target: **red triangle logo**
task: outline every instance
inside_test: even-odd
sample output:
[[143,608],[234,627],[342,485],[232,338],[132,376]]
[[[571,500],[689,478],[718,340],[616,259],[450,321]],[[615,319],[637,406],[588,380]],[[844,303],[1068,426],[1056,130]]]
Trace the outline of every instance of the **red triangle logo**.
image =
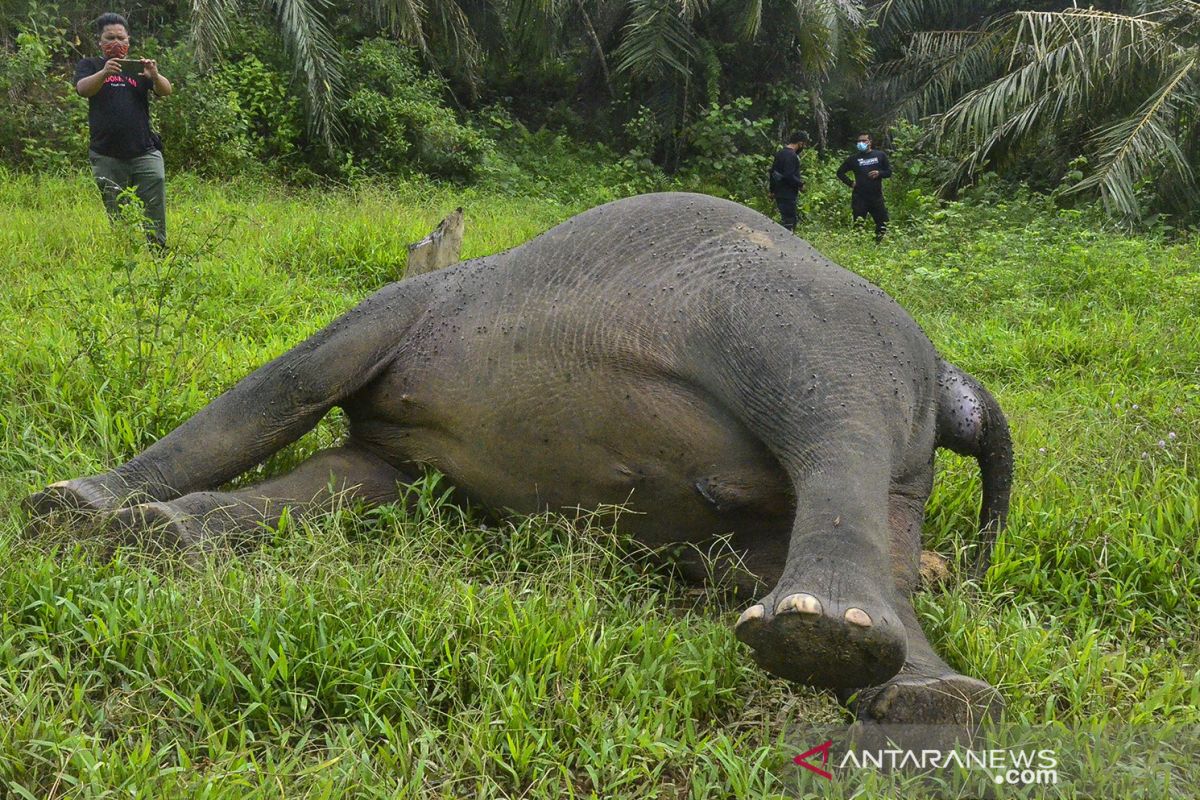
[[832,780],[833,774],[811,763],[809,763],[807,759],[819,753],[821,757],[821,764],[824,765],[828,763],[829,753],[832,746],[832,740],[829,740],[793,758],[794,763],[807,769],[827,779]]

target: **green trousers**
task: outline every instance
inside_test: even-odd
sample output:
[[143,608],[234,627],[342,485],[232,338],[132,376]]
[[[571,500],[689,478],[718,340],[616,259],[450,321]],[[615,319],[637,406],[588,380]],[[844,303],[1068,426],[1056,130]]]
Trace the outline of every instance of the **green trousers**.
[[101,155],[93,151],[88,151],[94,177],[101,193],[105,207],[110,217],[116,217],[120,210],[119,194],[124,189],[132,186],[141,202],[152,227],[147,233],[148,237],[159,246],[165,246],[166,239],[165,175],[163,157],[159,150],[153,150],[132,159],[120,159]]

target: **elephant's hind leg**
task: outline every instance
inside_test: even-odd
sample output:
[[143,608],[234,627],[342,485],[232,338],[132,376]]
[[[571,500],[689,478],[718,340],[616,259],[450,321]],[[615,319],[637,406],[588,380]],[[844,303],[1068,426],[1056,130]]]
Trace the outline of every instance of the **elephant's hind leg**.
[[941,725],[974,731],[983,721],[997,717],[1003,709],[1003,701],[996,689],[984,681],[961,674],[946,664],[938,657],[925,637],[910,601],[906,598],[900,602],[898,610],[908,632],[909,656],[898,674],[882,685],[858,690],[854,706],[855,715],[864,722],[896,725]]
[[236,491],[204,491],[190,493],[170,501],[157,501],[121,509],[115,513],[110,526],[126,541],[148,546],[153,549],[188,551],[213,549],[224,545],[243,546],[261,539],[265,532],[278,526],[285,512],[295,521],[316,517],[345,502],[377,505],[393,501],[398,497],[398,485],[408,483],[409,477],[365,449],[352,444],[319,452],[285,475]]
[[25,507],[32,521],[54,517],[82,519],[145,502],[174,502],[189,494],[209,490],[228,482],[311,430],[332,407],[344,402],[386,369],[413,320],[427,309],[427,285],[408,281],[385,287],[311,337],[251,373],[146,450],[110,472],[54,484],[26,499]]

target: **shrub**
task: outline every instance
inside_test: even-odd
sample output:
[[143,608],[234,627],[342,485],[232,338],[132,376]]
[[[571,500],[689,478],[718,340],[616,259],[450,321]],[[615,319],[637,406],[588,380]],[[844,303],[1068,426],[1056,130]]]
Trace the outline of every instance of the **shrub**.
[[718,192],[740,202],[750,202],[763,196],[767,190],[766,176],[776,145],[773,134],[773,120],[768,117],[754,117],[751,113],[751,99],[739,97],[726,104],[713,103],[682,131],[686,155],[681,175],[685,183],[703,191]]
[[665,177],[657,167],[633,153],[620,159],[603,143],[582,143],[547,127],[531,132],[502,105],[485,106],[476,116],[487,133],[497,143],[495,152],[485,159],[479,182],[483,186],[505,195],[517,195],[555,201],[571,207],[590,207],[621,197],[665,188]]
[[87,102],[73,90],[69,75],[63,76],[52,65],[55,60],[65,59],[69,46],[62,29],[21,31],[16,38],[16,50],[0,48],[0,160],[22,169],[58,172],[74,169],[86,163],[87,141]]
[[364,42],[350,54],[345,73],[355,76],[357,87],[342,105],[342,119],[347,131],[349,158],[344,161],[346,173],[403,174],[419,172],[435,177],[466,180],[475,176],[485,156],[493,150],[494,143],[475,127],[460,123],[454,112],[442,103],[447,90],[445,81],[422,71],[413,52],[392,42],[374,39]]
[[[190,71],[175,79],[178,91],[157,103],[157,120],[173,165],[208,175],[224,175],[252,171],[267,163],[278,166],[276,159],[291,157],[298,153],[303,127],[302,110],[299,100],[290,92],[286,77],[265,64],[255,54],[247,54],[219,66],[207,74]],[[176,49],[168,58],[181,66],[190,63],[187,53]]]
[[230,93],[219,91],[213,77],[194,74],[175,80],[177,91],[157,104],[156,118],[164,144],[164,153],[171,166],[209,175],[228,175],[249,170],[254,164],[254,149],[251,142],[248,122],[235,97]]

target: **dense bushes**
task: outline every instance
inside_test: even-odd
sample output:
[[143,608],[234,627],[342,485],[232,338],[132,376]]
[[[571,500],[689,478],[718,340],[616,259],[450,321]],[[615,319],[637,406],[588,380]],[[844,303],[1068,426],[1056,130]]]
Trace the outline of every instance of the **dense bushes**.
[[68,59],[67,43],[61,32],[42,34],[26,30],[17,37],[15,51],[0,49],[0,161],[25,169],[41,171],[62,171],[84,161],[87,146],[86,103],[59,74],[54,65]]
[[[766,192],[765,174],[783,127],[746,96],[715,103],[675,127],[646,106],[631,115],[618,137],[586,143],[556,129],[530,130],[514,112],[514,98],[496,98],[465,113],[454,108],[448,82],[425,67],[417,51],[388,40],[367,38],[344,55],[346,81],[337,106],[344,130],[332,151],[311,135],[297,82],[276,32],[248,18],[233,29],[225,59],[202,71],[188,42],[174,34],[137,39],[137,54],[157,58],[178,89],[169,97],[152,101],[152,113],[165,144],[168,168],[221,177],[267,174],[297,184],[328,178],[347,183],[366,178],[405,179],[422,176],[516,194],[591,205],[638,192],[679,189],[720,194],[774,214]],[[37,172],[85,169],[87,102],[73,92],[70,81],[73,63],[93,46],[73,38],[64,24],[40,19],[9,40],[0,39],[0,164]],[[955,163],[944,154],[917,146],[920,130],[902,125],[890,147],[897,173],[888,186],[888,201],[897,224],[938,204],[934,189],[951,174]],[[809,219],[842,220],[849,214],[847,192],[831,176],[843,154],[833,151],[820,161],[811,152],[803,157],[808,190],[801,198],[801,209]],[[789,121],[808,111],[805,97],[780,89],[769,105],[786,109]],[[1010,184],[985,181],[963,193],[966,198],[1009,192]],[[672,141],[671,158],[664,165],[660,147],[665,137]],[[1055,203],[1069,200],[1052,193]]]
[[[137,54],[155,57],[177,88],[171,96],[152,101],[153,122],[162,135],[169,169],[220,177],[266,173],[291,182],[307,183],[322,176],[346,183],[365,178],[429,177],[572,202],[601,202],[622,195],[673,188],[716,193],[762,207],[765,202],[765,172],[777,144],[776,124],[746,97],[713,103],[679,127],[669,127],[647,106],[625,123],[622,134],[605,142],[581,143],[558,130],[530,130],[512,111],[518,101],[501,97],[463,113],[451,106],[453,95],[445,79],[429,70],[416,50],[389,40],[368,37],[343,54],[345,80],[337,105],[343,133],[331,151],[308,131],[302,93],[276,31],[248,17],[233,26],[223,60],[201,70],[189,41],[170,31],[137,40]],[[21,170],[82,169],[86,147],[86,102],[72,91],[69,78],[74,60],[93,46],[73,39],[67,28],[32,22],[7,48],[0,42],[0,159]],[[659,150],[665,137],[673,142],[671,163],[664,165]],[[804,111],[802,98],[788,96],[785,106],[797,113]]]
[[[196,65],[190,45],[184,41],[169,47],[154,39],[138,40],[138,54],[157,58],[177,89],[171,96],[152,101],[154,125],[161,132],[169,168],[216,177],[267,172],[286,180],[305,181],[319,174],[346,182],[362,178],[427,176],[458,182],[473,182],[521,193],[602,201],[615,195],[673,187],[715,192],[748,201],[762,194],[764,170],[774,146],[770,119],[755,116],[747,98],[712,106],[675,134],[683,160],[671,177],[652,158],[657,144],[667,133],[646,108],[626,125],[622,143],[582,145],[555,131],[530,131],[512,113],[508,101],[482,106],[466,118],[447,104],[452,95],[444,79],[425,68],[414,50],[384,39],[367,39],[345,55],[347,84],[338,108],[344,135],[331,152],[305,130],[305,109],[274,34],[247,21],[234,31],[228,58],[203,71]],[[66,28],[41,28],[19,34],[17,48],[0,49],[0,159],[19,169],[60,170],[83,167],[87,141],[86,102],[72,91],[69,70],[86,45],[70,41]]]
[[[265,64],[253,53],[238,60],[222,64],[207,74],[185,73],[176,80],[181,90],[158,103],[157,120],[174,166],[203,174],[224,175],[249,171],[267,164],[280,171],[299,151],[303,126],[302,112],[299,101],[291,94],[285,77]],[[177,53],[172,60],[186,65],[186,53]]]
[[[347,58],[347,74],[354,76],[341,108],[346,131],[343,141],[333,153],[309,137],[304,121],[304,109],[291,80],[271,52],[279,47],[268,35],[246,35],[242,52],[204,71],[196,67],[187,43],[163,50],[154,40],[139,43],[138,55],[157,58],[177,89],[174,95],[151,102],[155,127],[161,132],[169,167],[215,176],[268,171],[284,178],[300,179],[317,173],[348,180],[370,175],[407,176],[419,173],[438,178],[466,181],[476,177],[495,144],[478,126],[462,122],[444,100],[449,96],[445,81],[424,71],[414,53],[394,43],[376,39],[363,42]],[[73,91],[70,78],[81,45],[69,41],[65,28],[20,32],[13,47],[0,47],[0,161],[22,170],[59,171],[84,166],[87,143],[87,102]]]
[[493,148],[493,143],[475,127],[458,121],[454,112],[445,106],[443,100],[447,93],[446,82],[421,70],[413,52],[388,41],[374,38],[363,43],[350,54],[347,63],[347,74],[352,75],[355,88],[343,105],[341,115],[347,130],[348,151],[340,166],[347,173],[391,174],[418,171],[434,177],[468,179],[475,175],[483,159]]
[[751,99],[740,96],[725,106],[713,103],[683,130],[683,135],[687,156],[681,171],[682,180],[700,190],[714,191],[743,202],[749,202],[764,195],[767,189],[766,174],[775,150],[779,147],[772,133],[773,119],[754,115],[751,111]]

